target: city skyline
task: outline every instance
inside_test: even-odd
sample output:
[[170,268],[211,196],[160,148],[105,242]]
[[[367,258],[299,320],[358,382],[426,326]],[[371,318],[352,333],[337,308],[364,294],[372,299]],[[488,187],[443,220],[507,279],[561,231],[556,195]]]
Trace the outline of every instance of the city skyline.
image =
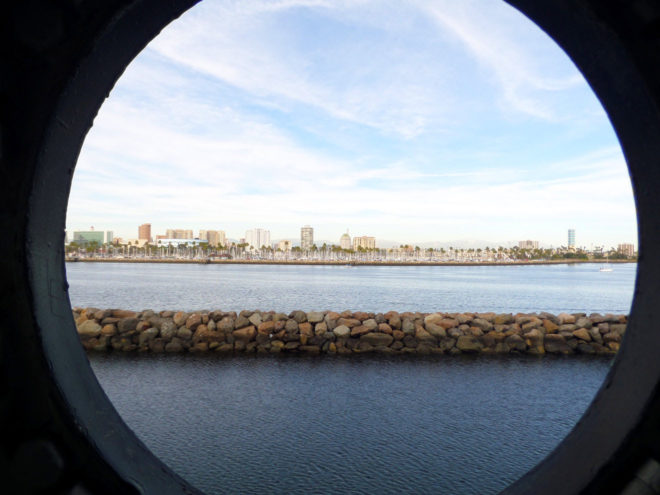
[[207,0],[167,27],[129,66],[100,111],[82,149],[70,197],[66,230],[79,230],[91,225],[108,225],[120,237],[131,237],[140,218],[151,218],[152,230],[161,232],[177,224],[196,231],[212,228],[241,233],[253,225],[268,225],[274,239],[288,238],[304,224],[314,225],[318,238],[338,239],[346,229],[381,239],[417,243],[478,239],[509,243],[532,238],[547,246],[565,244],[567,225],[576,229],[584,246],[637,242],[633,195],[621,150],[601,105],[565,54],[531,22],[504,2],[410,2],[404,6],[367,2],[329,4],[305,1],[232,3]]
[[[166,229],[164,234],[151,235],[151,222],[137,226],[138,237],[125,237],[115,235],[113,230],[97,230],[92,226],[87,230],[72,231],[74,241],[82,233],[89,234],[96,239],[107,232],[115,241],[120,240],[124,243],[133,243],[138,240],[142,246],[145,242],[155,245],[174,240],[190,240],[206,242],[212,246],[244,243],[258,250],[262,246],[277,248],[283,246],[300,246],[303,250],[310,249],[315,245],[319,248],[322,244],[355,250],[359,247],[370,249],[420,245],[424,247],[437,247],[476,248],[517,247],[528,250],[555,248],[597,250],[618,249],[623,245],[629,250],[634,250],[635,243],[621,240],[611,245],[587,245],[576,243],[576,229],[567,229],[567,243],[545,244],[538,241],[528,239],[516,241],[510,240],[502,242],[491,240],[438,240],[429,242],[417,243],[404,240],[383,239],[377,240],[374,236],[362,235],[350,236],[348,228],[338,239],[320,238],[317,243],[314,239],[314,228],[308,224],[300,227],[299,243],[295,236],[272,238],[269,229],[257,228],[245,230],[245,237],[228,236],[224,230],[216,230],[200,229],[196,237],[192,229]],[[67,230],[65,240],[69,237]]]

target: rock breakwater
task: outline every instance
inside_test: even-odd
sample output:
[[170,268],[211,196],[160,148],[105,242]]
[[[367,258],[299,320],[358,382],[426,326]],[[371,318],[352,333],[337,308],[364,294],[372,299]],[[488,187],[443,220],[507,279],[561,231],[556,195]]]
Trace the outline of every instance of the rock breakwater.
[[615,354],[626,331],[627,315],[568,313],[557,314],[435,313],[390,312],[384,313],[316,311],[309,312],[295,311],[288,314],[269,311],[247,311],[235,312],[213,311],[182,312],[145,310],[138,312],[117,309],[73,308],[73,314],[82,344],[87,351],[105,351],[171,353],[198,352],[279,354],[348,354],[373,352],[387,354],[459,354],[466,353],[499,354],[515,353],[541,355],[546,354]]

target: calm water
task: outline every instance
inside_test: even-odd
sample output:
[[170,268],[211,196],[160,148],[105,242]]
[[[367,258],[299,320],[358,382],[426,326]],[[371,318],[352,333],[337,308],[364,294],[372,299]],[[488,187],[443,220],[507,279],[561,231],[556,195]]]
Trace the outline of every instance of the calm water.
[[[420,358],[365,356],[311,358],[127,355],[90,355],[92,367],[111,400],[129,425],[156,455],[196,486],[209,493],[424,493],[481,494],[496,493],[544,458],[571,429],[590,402],[609,368],[609,359],[572,357],[564,358],[520,356]],[[71,263],[67,267],[72,305],[136,309],[269,309],[281,311],[323,309],[445,311],[569,311],[627,313],[631,302],[636,264],[616,265],[613,272],[598,272],[598,265],[561,265],[526,267],[366,267],[155,265]]]
[[497,493],[536,464],[569,432],[588,404],[607,372],[608,360],[573,357],[561,359],[532,357],[415,359],[364,357],[307,359],[288,359],[264,357],[219,359],[215,356],[91,356],[92,366],[116,408],[147,446],[174,470],[206,493],[393,493],[427,493],[480,494]]
[[232,310],[257,309],[289,312],[293,310],[355,310],[385,312],[390,310],[431,312],[438,311],[553,312],[600,312],[627,313],[630,307],[637,264],[617,264],[612,272],[598,272],[599,265],[590,264],[572,265],[513,266],[410,267],[257,265],[214,265],[83,263],[67,263],[71,302],[73,306],[114,307],[128,309]]

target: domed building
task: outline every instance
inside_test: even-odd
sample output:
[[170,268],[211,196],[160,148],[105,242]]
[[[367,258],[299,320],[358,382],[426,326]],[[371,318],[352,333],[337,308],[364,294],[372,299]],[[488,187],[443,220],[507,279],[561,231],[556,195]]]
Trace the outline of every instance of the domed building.
[[347,232],[343,234],[340,238],[340,247],[343,249],[351,249],[351,238],[347,231]]

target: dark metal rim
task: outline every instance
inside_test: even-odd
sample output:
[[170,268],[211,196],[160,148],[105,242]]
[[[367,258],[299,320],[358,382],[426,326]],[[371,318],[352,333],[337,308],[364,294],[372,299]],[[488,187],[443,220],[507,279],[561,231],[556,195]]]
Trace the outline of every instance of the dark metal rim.
[[[640,237],[640,257],[637,282],[627,337],[616,362],[590,408],[575,428],[548,458],[505,491],[509,493],[613,493],[624,487],[632,472],[652,454],[654,437],[648,433],[660,375],[660,361],[654,357],[660,342],[660,333],[653,332],[652,316],[660,289],[660,262],[646,256],[660,240],[655,219],[660,217],[658,200],[647,192],[660,183],[655,167],[660,155],[660,115],[644,75],[609,20],[581,1],[509,0],[511,4],[529,16],[562,46],[586,77],[606,109],[620,139],[630,169],[636,196]],[[61,245],[72,172],[83,140],[101,103],[129,62],[166,25],[194,4],[196,0],[135,0],[109,23],[58,99],[58,105],[40,149],[38,166],[30,196],[30,209],[27,222],[27,274],[33,294],[32,304],[45,357],[52,371],[52,378],[68,405],[71,413],[93,446],[120,477],[145,493],[187,493],[195,491],[151,454],[121,420],[97,382],[78,343],[71,317]]]

